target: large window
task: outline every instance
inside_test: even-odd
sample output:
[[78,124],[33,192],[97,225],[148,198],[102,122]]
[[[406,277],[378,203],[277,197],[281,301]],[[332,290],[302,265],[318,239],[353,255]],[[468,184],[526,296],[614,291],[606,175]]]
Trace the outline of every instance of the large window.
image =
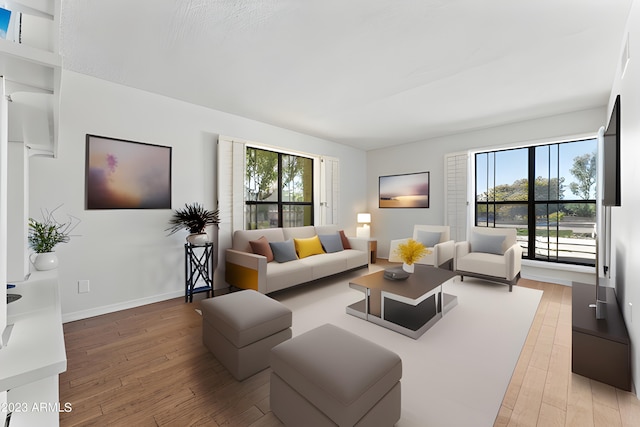
[[246,147],[245,201],[245,229],[254,229],[301,226],[314,224],[313,217],[314,210],[313,201],[313,159],[305,157],[260,149],[252,147]]
[[524,249],[523,258],[586,265],[595,265],[596,185],[596,163],[597,139],[577,141],[506,150],[479,153],[475,154],[476,187],[475,220],[476,226],[516,228],[519,242]]

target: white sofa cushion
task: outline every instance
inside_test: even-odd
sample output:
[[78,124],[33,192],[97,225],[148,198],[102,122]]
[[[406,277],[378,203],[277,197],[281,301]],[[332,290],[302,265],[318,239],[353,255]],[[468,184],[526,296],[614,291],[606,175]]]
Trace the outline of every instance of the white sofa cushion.
[[268,264],[266,281],[267,283],[267,293],[290,287],[295,285],[313,280],[313,273],[312,268],[305,266],[303,267],[301,263],[302,259],[285,263],[272,262]]
[[370,253],[360,250],[352,249],[343,251],[339,253],[346,258],[347,265],[347,269],[351,269],[363,266],[368,264]]
[[303,264],[307,268],[311,268],[311,275],[313,280],[339,273],[347,269],[347,261],[345,257],[342,253],[327,253],[320,256],[315,256],[307,257],[298,261],[298,263]]
[[325,225],[323,226],[315,226],[315,230],[318,235],[334,234],[339,232],[340,230],[337,226],[333,225]]
[[314,226],[304,226],[300,227],[296,227],[282,228],[283,234],[285,239],[304,238],[309,238],[313,237],[317,234]]
[[487,253],[472,252],[457,260],[457,270],[477,273],[485,275],[503,278],[507,278],[507,267],[505,261],[504,256]]
[[268,229],[248,230],[238,230],[234,232],[232,245],[232,249],[244,252],[253,253],[249,241],[256,240],[263,236],[267,239],[268,242],[281,242],[286,240],[282,228],[272,228]]

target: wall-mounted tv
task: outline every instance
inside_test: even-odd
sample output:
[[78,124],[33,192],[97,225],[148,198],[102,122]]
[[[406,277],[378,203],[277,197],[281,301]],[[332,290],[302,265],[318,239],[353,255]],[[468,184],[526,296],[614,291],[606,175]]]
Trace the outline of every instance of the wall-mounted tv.
[[617,95],[608,126],[604,133],[603,154],[603,206],[621,206],[621,182],[620,159],[621,113],[620,102],[620,95]]

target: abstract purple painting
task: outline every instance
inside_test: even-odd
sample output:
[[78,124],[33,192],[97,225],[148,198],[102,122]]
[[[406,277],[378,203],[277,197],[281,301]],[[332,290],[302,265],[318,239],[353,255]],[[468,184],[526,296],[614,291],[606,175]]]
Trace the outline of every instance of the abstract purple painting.
[[86,139],[86,209],[171,209],[171,147],[162,146],[117,139],[87,134]]

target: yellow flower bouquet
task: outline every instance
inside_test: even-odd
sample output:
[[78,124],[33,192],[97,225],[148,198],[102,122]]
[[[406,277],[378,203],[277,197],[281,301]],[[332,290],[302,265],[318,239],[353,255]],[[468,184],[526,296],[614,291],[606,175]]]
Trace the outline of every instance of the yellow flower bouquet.
[[[395,253],[398,257],[402,259],[405,266],[410,266],[410,271],[414,270],[413,269],[413,264],[425,256],[432,252],[428,249],[421,243],[413,239],[408,239],[405,243],[401,243],[396,247]],[[406,267],[405,270],[409,270]]]

